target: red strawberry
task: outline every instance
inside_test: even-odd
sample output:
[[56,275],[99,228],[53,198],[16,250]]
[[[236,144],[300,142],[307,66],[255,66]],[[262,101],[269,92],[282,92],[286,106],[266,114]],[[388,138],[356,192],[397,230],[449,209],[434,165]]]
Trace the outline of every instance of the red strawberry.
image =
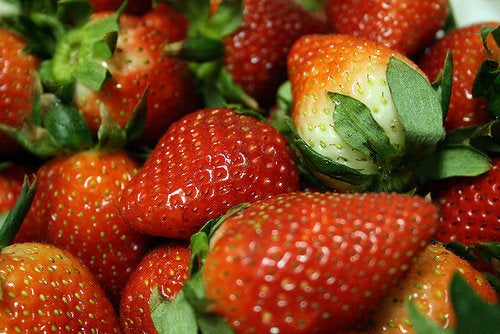
[[459,273],[473,288],[476,293],[485,300],[493,304],[498,302],[498,297],[495,291],[485,278],[467,262],[448,250],[442,244],[429,244],[426,248],[418,257],[416,261],[412,266],[407,277],[396,286],[384,297],[384,301],[377,309],[371,319],[372,324],[367,332],[375,334],[384,333],[417,333],[412,323],[412,319],[408,313],[408,300],[414,303],[418,311],[445,329],[457,327],[457,323],[450,293],[450,284],[455,273]]
[[189,272],[190,254],[189,245],[185,243],[172,242],[160,245],[155,248],[144,257],[136,269],[132,272],[126,285],[124,288],[120,306],[120,319],[122,328],[125,333],[135,334],[136,333],[157,333],[151,318],[150,305],[150,299],[157,293],[161,294],[157,297],[173,300],[182,288],[184,283],[189,277]]
[[488,106],[485,98],[475,98],[472,94],[472,87],[478,71],[483,61],[488,59],[500,61],[500,49],[497,44],[493,41],[493,37],[488,38],[488,46],[491,50],[491,53],[487,51],[483,45],[479,31],[482,26],[487,25],[494,27],[500,26],[500,22],[485,22],[458,28],[448,33],[442,38],[431,46],[422,57],[419,62],[420,67],[431,79],[435,78],[442,69],[443,61],[448,51],[452,51],[454,68],[452,91],[449,108],[445,122],[446,130],[451,130],[462,127],[476,125],[483,123],[492,119],[488,111]]
[[242,87],[245,92],[257,100],[262,108],[266,108],[275,103],[277,89],[286,79],[286,57],[293,42],[303,35],[314,33],[322,33],[327,31],[325,22],[321,20],[295,2],[288,0],[244,0],[242,5],[243,11],[243,17],[240,27],[230,35],[224,37],[225,51],[223,62],[225,68],[229,73],[236,84]]
[[[31,115],[34,99],[41,90],[38,78],[38,72],[39,60],[35,56],[25,53],[24,49],[27,44],[24,38],[12,31],[0,27],[0,123],[16,127],[21,126],[23,119]],[[8,135],[0,130],[0,156],[12,155],[21,151],[21,146]]]
[[135,229],[149,234],[173,238],[189,239],[207,220],[218,217],[231,207],[242,202],[253,201],[281,193],[298,190],[298,173],[294,155],[284,137],[272,127],[251,116],[237,113],[234,109],[215,108],[201,110],[187,115],[171,126],[156,146],[141,170],[126,187],[119,201],[122,215]]
[[[181,60],[165,57],[162,53],[162,45],[184,38],[187,30],[187,22],[183,16],[164,2],[160,2],[153,10],[140,17],[127,14],[122,14],[119,22],[120,26],[116,48],[113,55],[106,63],[112,77],[103,85],[99,91],[94,91],[78,82],[73,100],[75,104],[82,112],[93,130],[97,132],[100,122],[101,103],[105,106],[119,125],[123,127],[129,120],[142,95],[148,87],[147,102],[147,120],[141,136],[140,143],[153,145],[163,134],[169,125],[183,115],[195,110],[198,105],[198,99],[187,63]],[[111,13],[101,12],[94,15],[93,20],[105,17]]]
[[486,173],[473,177],[459,177],[442,180],[433,184],[432,197],[440,209],[441,223],[438,231],[435,236],[437,240],[444,242],[456,241],[468,245],[478,242],[500,242],[500,209],[497,202],[500,197],[500,158],[495,156],[492,160],[492,168]]
[[0,332],[7,333],[89,332],[110,333],[121,333],[118,318],[111,303],[93,275],[81,261],[68,252],[51,245],[35,243],[13,244],[2,249],[0,253],[0,288],[2,292],[0,300]]
[[449,2],[445,0],[425,0],[421,1],[405,0],[326,0],[326,11],[329,23],[335,32],[371,39],[412,57],[416,55],[431,43],[435,38],[437,32],[445,25],[449,12]]
[[121,217],[115,202],[120,192],[139,168],[139,164],[123,151],[110,152],[91,149],[65,156],[55,157],[44,164],[37,172],[38,186],[35,198],[21,229],[38,229],[41,236],[46,241],[59,247],[70,251],[84,262],[106,290],[113,302],[118,303],[120,294],[131,272],[140,261],[148,248],[149,238],[133,230]]
[[415,257],[430,240],[438,222],[437,210],[431,202],[422,198],[400,194],[378,193],[356,194],[326,193],[290,193],[256,202],[225,220],[215,232],[210,244],[210,249],[201,272],[208,299],[212,301],[209,307],[211,311],[221,315],[233,326],[237,333],[334,333],[349,329],[366,320],[367,315],[377,306],[377,300],[405,275]]
[[288,56],[288,69],[293,97],[291,114],[295,131],[296,143],[303,158],[314,174],[322,181],[337,190],[378,191],[406,191],[416,185],[418,166],[444,137],[442,104],[424,75],[411,60],[397,52],[377,43],[347,35],[305,35],[295,43]]
[[10,211],[15,203],[21,191],[25,173],[24,170],[15,164],[11,163],[0,164],[0,213],[2,213]]

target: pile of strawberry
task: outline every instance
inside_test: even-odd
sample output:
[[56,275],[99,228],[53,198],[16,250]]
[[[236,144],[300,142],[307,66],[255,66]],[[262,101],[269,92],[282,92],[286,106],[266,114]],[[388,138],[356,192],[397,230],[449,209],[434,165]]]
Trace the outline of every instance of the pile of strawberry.
[[200,0],[180,1],[14,0],[0,3],[0,333],[15,333],[331,333],[498,333],[500,274],[500,122],[500,22],[483,22],[465,27],[454,27],[452,9],[446,0],[405,1],[357,0]]

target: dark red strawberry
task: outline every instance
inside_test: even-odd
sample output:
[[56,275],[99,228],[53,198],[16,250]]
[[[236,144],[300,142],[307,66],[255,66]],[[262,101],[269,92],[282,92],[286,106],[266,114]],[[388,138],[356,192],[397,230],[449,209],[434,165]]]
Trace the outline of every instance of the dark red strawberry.
[[436,236],[437,240],[444,242],[456,241],[468,245],[478,242],[500,242],[500,208],[498,204],[500,197],[500,158],[495,156],[492,160],[492,168],[486,173],[473,177],[459,177],[442,180],[433,184],[432,197],[440,209],[441,224]]
[[17,199],[21,190],[24,178],[25,172],[23,168],[16,166],[16,164],[7,162],[0,164],[0,213],[2,213],[10,211]]
[[189,266],[191,253],[189,249],[189,244],[178,242],[168,242],[156,247],[147,254],[141,261],[136,269],[132,272],[126,285],[123,290],[120,306],[120,320],[123,331],[130,334],[141,333],[158,333],[151,318],[150,305],[155,303],[155,298],[173,300],[182,288],[184,283],[189,277]]
[[[4,28],[0,28],[0,123],[17,127],[22,125],[23,119],[31,115],[35,99],[41,92],[41,88],[38,77],[39,59],[35,56],[27,53],[23,50],[27,45],[26,41],[22,36],[15,32]],[[21,146],[6,133],[0,131],[0,157],[14,154],[21,152]]]
[[449,2],[445,0],[425,0],[421,1],[405,0],[327,0],[325,10],[330,24],[334,32],[367,38],[381,43],[410,57],[414,57],[434,40],[438,31],[443,28],[447,20],[449,12]]
[[[198,98],[187,63],[183,60],[168,58],[162,54],[162,45],[185,38],[188,23],[182,15],[164,2],[160,2],[154,9],[140,17],[135,16],[125,13],[120,16],[119,23],[118,39],[113,55],[106,63],[111,77],[101,88],[96,91],[77,81],[73,101],[83,114],[94,132],[99,128],[101,105],[104,105],[119,125],[123,127],[129,121],[136,106],[139,102],[142,95],[147,91],[147,119],[139,143],[154,145],[172,122],[185,114],[195,110],[198,106]],[[94,15],[92,20],[102,19],[108,16],[110,12],[101,12]]]
[[489,37],[487,41],[490,52],[485,48],[479,31],[484,26],[498,27],[500,22],[484,22],[458,28],[449,32],[442,38],[431,46],[419,61],[419,65],[424,72],[433,80],[443,68],[443,61],[448,51],[452,51],[454,68],[452,91],[449,108],[445,122],[445,126],[449,131],[460,127],[477,125],[493,119],[488,110],[487,99],[473,96],[473,84],[481,64],[486,60],[500,61],[500,50],[498,45],[494,42],[493,37]]
[[222,108],[201,110],[187,115],[172,125],[161,139],[138,174],[128,184],[119,200],[120,209],[123,216],[134,228],[145,233],[159,236],[188,239],[208,220],[220,216],[231,207],[242,202],[251,201],[299,189],[298,173],[294,155],[285,138],[272,127],[251,116],[238,113],[234,109]]
[[224,37],[225,55],[223,60],[224,66],[231,76],[235,84],[239,85],[248,94],[257,100],[262,108],[266,108],[275,103],[277,89],[286,79],[286,57],[290,48],[295,40],[304,35],[314,33],[322,33],[327,31],[325,23],[295,2],[288,0],[243,0],[243,16],[241,26],[229,36]]

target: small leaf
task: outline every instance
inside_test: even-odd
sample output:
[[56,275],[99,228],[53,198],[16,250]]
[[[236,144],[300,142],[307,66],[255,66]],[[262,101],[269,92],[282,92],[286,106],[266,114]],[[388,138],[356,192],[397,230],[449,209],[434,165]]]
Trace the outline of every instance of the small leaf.
[[404,62],[394,57],[391,57],[388,64],[387,71],[387,78],[392,97],[399,115],[405,132],[405,146],[411,151],[413,156],[418,157],[432,150],[445,136],[445,131],[443,125],[443,113],[441,105],[441,100],[427,79]]
[[451,330],[446,330],[441,327],[435,323],[430,319],[427,318],[418,311],[411,299],[409,299],[408,304],[409,314],[417,334],[450,334],[454,332]]
[[126,138],[128,142],[132,141],[140,137],[142,133],[147,120],[147,100],[149,92],[149,85],[148,85],[141,96],[138,102],[134,108],[132,114],[125,127]]
[[65,104],[54,96],[49,94],[44,94],[42,98],[42,119],[46,129],[52,136],[60,146],[70,151],[77,151],[88,148],[93,147],[94,143],[91,131],[85,120],[74,106]]
[[335,104],[335,111],[333,114],[333,120],[335,125],[335,129],[345,142],[355,149],[371,159],[377,164],[383,164],[392,157],[396,156],[398,152],[390,142],[389,138],[382,127],[377,123],[373,117],[369,108],[361,102],[349,96],[337,93],[328,92],[327,94]]
[[480,175],[488,171],[491,167],[490,158],[482,152],[469,146],[456,144],[458,145],[449,145],[443,146],[421,161],[419,168],[424,176],[430,179],[440,179],[459,176],[467,177]]
[[120,127],[113,118],[107,110],[105,106],[101,103],[101,124],[98,130],[98,149],[117,150],[122,149],[126,144],[127,140],[125,130]]
[[28,176],[25,176],[21,191],[14,205],[0,225],[0,249],[9,245],[17,233],[25,217],[28,212],[36,192],[37,186],[37,182],[36,178],[31,181]]
[[285,118],[285,121],[288,125],[294,137],[294,145],[296,146],[301,158],[304,163],[310,170],[323,174],[328,177],[347,183],[356,187],[360,191],[367,189],[371,184],[373,180],[373,176],[360,173],[360,172],[343,164],[337,163],[332,160],[325,157],[314,150],[298,135],[290,118]]
[[499,321],[500,317],[500,304],[491,305],[478,296],[475,292],[459,274],[455,274],[452,279],[450,287],[450,293],[457,320],[457,325],[456,334],[483,333],[490,333],[488,334],[500,333]]
[[436,80],[432,85],[438,94],[439,99],[440,98],[443,115],[443,119],[445,118],[448,111],[451,95],[452,86],[453,78],[453,62],[452,53],[448,52],[446,56],[444,65],[443,69],[439,74]]
[[184,298],[183,291],[181,291],[174,300],[170,301],[166,299],[155,308],[151,310],[151,317],[155,326],[155,327],[159,334],[174,334],[178,333],[189,334],[198,334],[198,328],[194,311],[186,299]]

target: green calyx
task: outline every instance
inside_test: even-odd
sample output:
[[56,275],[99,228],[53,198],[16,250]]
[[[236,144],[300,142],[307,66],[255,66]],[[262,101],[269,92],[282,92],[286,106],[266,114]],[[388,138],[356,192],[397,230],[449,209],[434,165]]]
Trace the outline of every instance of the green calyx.
[[338,135],[355,151],[360,153],[376,165],[376,173],[365,174],[349,166],[349,162],[340,163],[341,157],[335,158],[323,156],[315,151],[296,131],[292,122],[288,121],[293,137],[293,143],[297,148],[301,159],[314,176],[331,188],[344,191],[388,191],[405,192],[414,189],[426,179],[481,174],[490,168],[489,159],[485,153],[463,142],[450,144],[446,139],[446,133],[443,126],[443,121],[446,116],[451,91],[452,69],[452,55],[448,55],[443,72],[435,83],[431,84],[418,72],[399,59],[393,57],[389,60],[386,72],[387,80],[393,101],[403,128],[404,138],[404,145],[396,145],[391,142],[386,132],[373,117],[369,108],[361,102],[349,96],[337,93],[326,92],[336,108],[332,120]]
[[159,334],[175,333],[190,334],[196,334],[200,333],[205,334],[217,333],[224,334],[233,334],[234,332],[230,325],[222,318],[215,314],[210,312],[210,306],[211,302],[206,295],[201,270],[203,266],[210,247],[209,243],[214,233],[221,224],[231,216],[248,206],[248,203],[243,203],[232,208],[224,215],[217,219],[210,220],[203,226],[199,232],[194,234],[191,238],[191,246],[190,279],[184,283],[182,290],[173,300],[169,300],[161,296],[157,288],[150,298],[150,308],[151,314],[155,327]]
[[110,75],[105,65],[105,61],[109,59],[113,54],[116,44],[119,28],[119,17],[124,8],[125,3],[118,11],[107,17],[89,22],[80,27],[68,31],[57,43],[52,59],[48,60],[52,71],[50,80],[63,84],[67,84],[76,80],[94,91],[98,91]]

